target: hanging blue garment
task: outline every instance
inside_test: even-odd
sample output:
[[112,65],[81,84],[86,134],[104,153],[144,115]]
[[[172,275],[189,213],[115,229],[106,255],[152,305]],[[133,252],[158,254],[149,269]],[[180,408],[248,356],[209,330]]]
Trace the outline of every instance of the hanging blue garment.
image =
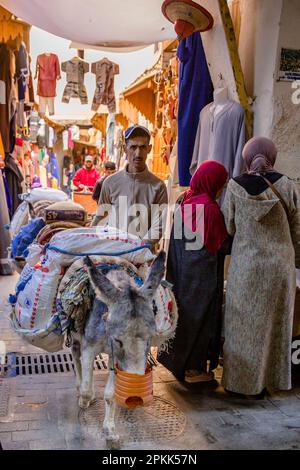
[[180,42],[177,51],[177,55],[180,61],[179,95],[178,118],[178,158],[179,180],[180,186],[189,186],[191,177],[189,170],[191,164],[195,139],[199,122],[199,116],[202,109],[209,103],[213,101],[213,86],[207,64],[200,33],[195,33]]
[[49,164],[46,166],[48,167],[47,169],[50,174],[51,172],[52,177],[54,177],[58,182],[58,186],[60,182],[60,171],[59,166],[56,155],[54,152],[52,152],[49,159]]

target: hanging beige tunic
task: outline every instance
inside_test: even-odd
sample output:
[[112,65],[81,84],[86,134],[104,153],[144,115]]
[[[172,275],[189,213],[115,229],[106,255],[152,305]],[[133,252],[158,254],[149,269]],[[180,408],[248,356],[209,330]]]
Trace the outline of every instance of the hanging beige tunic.
[[222,210],[224,214],[228,232],[234,236],[231,261],[228,274],[225,317],[225,332],[223,386],[233,392],[252,395],[258,394],[265,388],[272,390],[291,390],[291,352],[293,317],[296,286],[295,264],[299,265],[300,255],[300,200],[299,193],[294,183],[286,177],[283,177],[274,184],[288,205],[290,216],[288,221],[283,206],[270,188],[257,196],[250,196],[245,189],[233,180],[229,182],[226,196]]

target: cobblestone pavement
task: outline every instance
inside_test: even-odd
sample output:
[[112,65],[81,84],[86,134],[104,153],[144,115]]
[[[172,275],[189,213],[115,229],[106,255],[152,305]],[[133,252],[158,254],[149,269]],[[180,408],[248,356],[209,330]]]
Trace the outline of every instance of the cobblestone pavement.
[[[160,365],[154,370],[154,403],[148,408],[131,411],[118,410],[118,425],[123,449],[174,449],[182,450],[207,449],[211,450],[266,449],[300,449],[300,374],[294,376],[294,386],[293,391],[275,394],[263,400],[251,400],[228,397],[220,385],[222,369],[217,370],[215,381],[208,384],[200,384],[188,385],[177,382],[169,372]],[[0,441],[4,449],[106,449],[101,429],[104,411],[102,398],[107,376],[107,370],[95,371],[95,385],[97,400],[88,412],[78,410],[74,372],[24,375],[8,378],[0,378]],[[10,329],[7,317],[8,309],[5,300],[8,293],[13,291],[17,276],[0,278],[0,339],[6,341],[7,352],[24,353],[40,353],[41,351],[25,343]]]

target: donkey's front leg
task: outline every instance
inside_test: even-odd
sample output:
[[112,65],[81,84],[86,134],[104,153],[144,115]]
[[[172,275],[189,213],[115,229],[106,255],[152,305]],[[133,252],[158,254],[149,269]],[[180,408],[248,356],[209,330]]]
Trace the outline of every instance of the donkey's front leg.
[[82,379],[80,392],[79,405],[80,407],[85,409],[89,407],[94,398],[93,383],[93,369],[95,354],[95,348],[87,343],[87,342],[83,340],[81,348],[82,354],[81,352],[82,372]]
[[105,405],[105,417],[103,425],[103,429],[106,439],[106,444],[109,449],[118,449],[120,446],[119,436],[115,433],[115,413],[116,405],[114,396],[115,388],[115,373],[113,369],[110,369],[108,380],[105,389],[104,393]]
[[82,376],[81,357],[81,345],[79,340],[73,339],[72,346],[72,354],[74,362],[75,371],[76,375],[76,384],[77,390],[80,394],[80,389],[82,380]]

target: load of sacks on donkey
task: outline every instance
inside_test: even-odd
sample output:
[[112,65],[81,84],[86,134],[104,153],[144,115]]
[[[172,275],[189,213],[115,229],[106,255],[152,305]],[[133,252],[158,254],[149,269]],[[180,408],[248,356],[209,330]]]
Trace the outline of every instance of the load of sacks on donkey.
[[84,208],[79,204],[75,203],[69,199],[67,195],[62,191],[50,188],[36,188],[31,191],[31,193],[22,195],[23,201],[17,210],[9,226],[10,234],[12,240],[11,247],[11,258],[16,269],[20,272],[23,268],[25,264],[25,259],[28,255],[29,251],[29,247],[36,239],[41,246],[50,241],[53,235],[64,230],[68,229],[81,227],[87,225],[87,214]]
[[[125,269],[134,279],[137,286],[141,286],[146,279],[155,256],[148,245],[137,237],[126,232],[122,232],[112,227],[107,226],[90,228],[84,227],[65,230],[55,234],[48,243],[43,245],[35,241],[29,245],[24,268],[21,273],[15,292],[9,299],[11,306],[11,324],[14,330],[28,342],[40,348],[50,352],[62,350],[66,334],[76,318],[83,309],[88,310],[93,300],[93,293],[90,287],[90,282],[84,266],[84,257],[89,255],[99,270],[106,273],[111,269]],[[155,295],[153,302],[153,309],[156,325],[156,335],[153,339],[153,346],[166,347],[167,343],[174,335],[177,323],[177,308],[174,296],[168,283],[163,280]]]

